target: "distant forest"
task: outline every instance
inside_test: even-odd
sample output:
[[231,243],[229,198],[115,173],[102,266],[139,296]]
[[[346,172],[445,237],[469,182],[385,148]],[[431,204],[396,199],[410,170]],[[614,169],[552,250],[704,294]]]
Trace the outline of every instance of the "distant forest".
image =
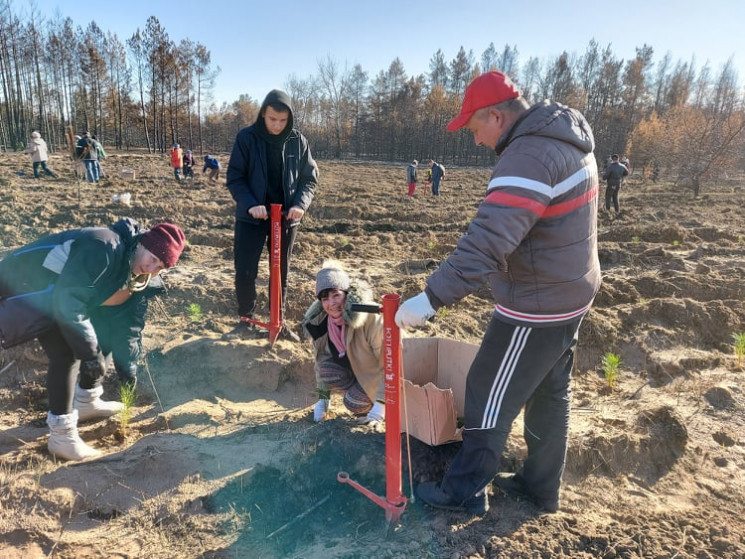
[[[458,111],[466,85],[484,70],[498,69],[512,77],[530,103],[549,98],[581,110],[594,129],[599,163],[613,152],[629,156],[633,172],[652,179],[662,175],[698,192],[702,183],[745,169],[745,95],[731,61],[716,69],[690,61],[673,60],[668,53],[655,62],[653,49],[646,44],[637,48],[634,59],[622,60],[592,39],[581,55],[565,52],[553,59],[521,58],[516,46],[506,45],[499,51],[492,42],[480,56],[461,48],[451,61],[440,49],[431,56],[428,73],[409,77],[399,57],[373,76],[359,65],[347,69],[331,57],[316,62],[315,74],[303,79],[291,74],[283,86],[293,99],[296,125],[309,139],[316,158],[355,158],[402,162],[415,158],[433,158],[447,165],[483,165],[493,162],[495,155],[475,146],[468,132],[446,133],[444,126]],[[70,124],[77,132],[89,130],[110,149],[144,148],[152,152],[164,152],[176,141],[198,153],[230,151],[236,132],[256,119],[260,101],[243,96],[230,104],[204,106],[217,76],[208,46],[185,39],[176,45],[154,15],[124,40],[90,22],[84,29],[69,19],[48,20],[33,12],[23,20],[12,12],[9,0],[0,1],[0,147],[23,150],[32,130],[39,130],[53,149],[66,149],[64,131]]]

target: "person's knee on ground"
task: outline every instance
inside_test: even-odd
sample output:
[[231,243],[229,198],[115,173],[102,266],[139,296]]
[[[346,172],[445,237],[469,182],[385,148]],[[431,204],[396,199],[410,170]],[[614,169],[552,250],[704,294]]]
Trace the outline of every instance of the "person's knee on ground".
[[345,391],[343,401],[344,405],[353,415],[364,415],[371,411],[375,403],[369,398],[360,385],[355,382],[355,384]]

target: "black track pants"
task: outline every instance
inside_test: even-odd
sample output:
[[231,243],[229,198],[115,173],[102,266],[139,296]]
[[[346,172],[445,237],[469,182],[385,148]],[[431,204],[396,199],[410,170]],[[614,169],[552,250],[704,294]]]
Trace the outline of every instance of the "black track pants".
[[540,499],[557,500],[565,462],[570,406],[570,383],[580,318],[565,326],[534,328],[507,324],[496,315],[492,318],[467,378],[465,405],[465,424],[462,446],[442,481],[442,487],[457,500],[464,501],[482,492],[498,472],[500,456],[514,420],[525,405],[525,422],[524,435],[529,453],[520,473],[531,493]]

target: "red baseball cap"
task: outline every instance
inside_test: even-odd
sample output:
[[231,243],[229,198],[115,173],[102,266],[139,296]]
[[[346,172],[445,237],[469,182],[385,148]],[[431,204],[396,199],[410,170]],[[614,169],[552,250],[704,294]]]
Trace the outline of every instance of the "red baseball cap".
[[521,96],[519,91],[509,77],[500,72],[492,71],[483,74],[473,80],[466,89],[460,113],[457,117],[450,121],[446,127],[447,131],[455,131],[466,125],[473,114],[479,109],[497,104]]

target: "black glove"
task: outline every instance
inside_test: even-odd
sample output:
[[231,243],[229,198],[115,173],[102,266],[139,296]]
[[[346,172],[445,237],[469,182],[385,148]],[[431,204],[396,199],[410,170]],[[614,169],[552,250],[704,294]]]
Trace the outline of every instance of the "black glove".
[[131,385],[132,387],[136,386],[137,378],[138,368],[136,363],[131,363],[126,366],[115,366],[119,381],[121,385]]
[[99,353],[95,358],[81,361],[79,369],[80,375],[80,388],[89,389],[93,388],[104,375],[106,371],[106,364],[105,359],[102,354]]

